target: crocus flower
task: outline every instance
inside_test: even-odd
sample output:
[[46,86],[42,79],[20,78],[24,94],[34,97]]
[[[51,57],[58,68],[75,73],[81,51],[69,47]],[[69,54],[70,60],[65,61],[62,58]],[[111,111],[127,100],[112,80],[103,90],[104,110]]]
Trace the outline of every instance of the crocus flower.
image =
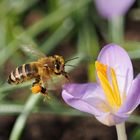
[[133,77],[133,70],[131,61],[126,51],[122,48],[117,45],[113,44],[110,44],[103,47],[95,63],[96,71],[96,78],[97,82],[96,83],[74,84],[76,83],[68,84],[64,85],[62,93],[62,96],[65,102],[69,105],[81,111],[89,113],[95,116],[98,120],[104,124],[109,126],[118,124],[123,122],[128,119],[129,116],[132,112],[138,105],[140,102],[140,75],[138,75],[134,80]]
[[134,2],[136,0],[95,0],[95,3],[98,10],[100,14],[104,17],[108,19],[110,19],[114,17],[124,15],[130,7]]

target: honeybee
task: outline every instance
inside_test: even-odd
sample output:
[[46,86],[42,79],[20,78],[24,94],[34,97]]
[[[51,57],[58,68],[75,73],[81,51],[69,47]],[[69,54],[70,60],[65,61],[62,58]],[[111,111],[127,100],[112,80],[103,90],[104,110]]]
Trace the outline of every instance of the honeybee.
[[33,94],[34,93],[41,93],[44,95],[48,94],[47,93],[47,82],[53,75],[58,76],[56,75],[61,75],[65,77],[66,79],[70,79],[68,78],[68,74],[69,73],[65,72],[65,63],[66,63],[63,57],[59,55],[47,56],[46,56],[42,53],[37,50],[34,49],[30,47],[27,47],[28,50],[25,51],[29,51],[35,54],[40,56],[41,58],[34,62],[31,62],[27,64],[24,64],[18,67],[14,70],[11,73],[8,78],[7,82],[10,84],[19,84],[26,81],[34,79],[36,80],[33,83],[31,89]]

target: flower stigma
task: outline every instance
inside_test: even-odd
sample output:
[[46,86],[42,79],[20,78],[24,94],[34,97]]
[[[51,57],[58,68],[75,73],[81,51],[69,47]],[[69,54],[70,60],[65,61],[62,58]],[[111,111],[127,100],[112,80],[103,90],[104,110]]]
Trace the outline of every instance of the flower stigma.
[[[101,63],[98,61],[96,61],[95,64],[97,75],[100,82],[102,88],[104,92],[106,98],[110,107],[114,110],[114,109],[117,110],[119,109],[122,104],[122,102],[119,89],[117,79],[115,70],[113,68]],[[108,75],[110,75],[110,79],[112,80],[109,80]]]

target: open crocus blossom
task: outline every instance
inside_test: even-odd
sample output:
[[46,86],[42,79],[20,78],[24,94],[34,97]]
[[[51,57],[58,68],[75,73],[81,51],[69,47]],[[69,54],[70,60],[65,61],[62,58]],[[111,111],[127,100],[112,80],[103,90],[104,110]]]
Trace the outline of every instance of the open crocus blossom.
[[104,17],[108,19],[110,19],[117,16],[121,16],[125,14],[130,7],[134,2],[136,0],[121,0],[123,1],[117,0],[95,0],[96,6],[100,14]]
[[96,77],[97,83],[74,84],[68,84],[64,85],[62,93],[62,96],[65,102],[69,105],[81,111],[89,113],[95,116],[98,120],[104,124],[109,126],[118,124],[123,122],[128,119],[129,116],[135,108],[139,105],[140,101],[140,75],[138,75],[134,80],[133,77],[133,70],[131,61],[126,51],[122,48],[117,45],[114,44],[110,44],[103,47],[95,63],[96,71]]

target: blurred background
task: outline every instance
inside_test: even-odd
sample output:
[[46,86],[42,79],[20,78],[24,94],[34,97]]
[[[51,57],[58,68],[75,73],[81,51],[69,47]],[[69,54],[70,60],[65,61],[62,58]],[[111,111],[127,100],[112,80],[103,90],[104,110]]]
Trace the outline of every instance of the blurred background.
[[[68,63],[75,66],[73,67],[66,67],[66,71],[69,72],[71,82],[83,83],[95,81],[94,63],[101,48],[108,43],[114,42],[122,46],[128,51],[133,63],[135,74],[136,76],[140,71],[140,0],[133,1],[128,7],[126,11],[115,15],[105,16],[97,7],[97,0],[35,0],[1,0],[0,3],[0,78],[0,140],[47,140],[113,140],[117,139],[116,136],[115,127],[108,127],[101,124],[92,116],[78,111],[67,106],[62,99],[61,94],[61,85],[57,90],[49,92],[50,99],[44,101],[44,97],[39,94],[37,95],[33,95],[30,90],[32,82],[28,82],[18,85],[8,85],[6,80],[12,70],[21,65],[38,59],[36,55],[27,50],[28,47],[42,52],[47,55],[52,55],[56,54],[61,55],[67,60],[74,57],[78,57],[78,58]],[[137,108],[126,124],[126,128],[129,140],[140,140],[140,108]],[[117,7],[112,7],[113,13]],[[123,6],[120,1],[119,7]],[[127,0],[126,1],[125,5],[127,5]],[[109,4],[108,0],[106,3]]]

